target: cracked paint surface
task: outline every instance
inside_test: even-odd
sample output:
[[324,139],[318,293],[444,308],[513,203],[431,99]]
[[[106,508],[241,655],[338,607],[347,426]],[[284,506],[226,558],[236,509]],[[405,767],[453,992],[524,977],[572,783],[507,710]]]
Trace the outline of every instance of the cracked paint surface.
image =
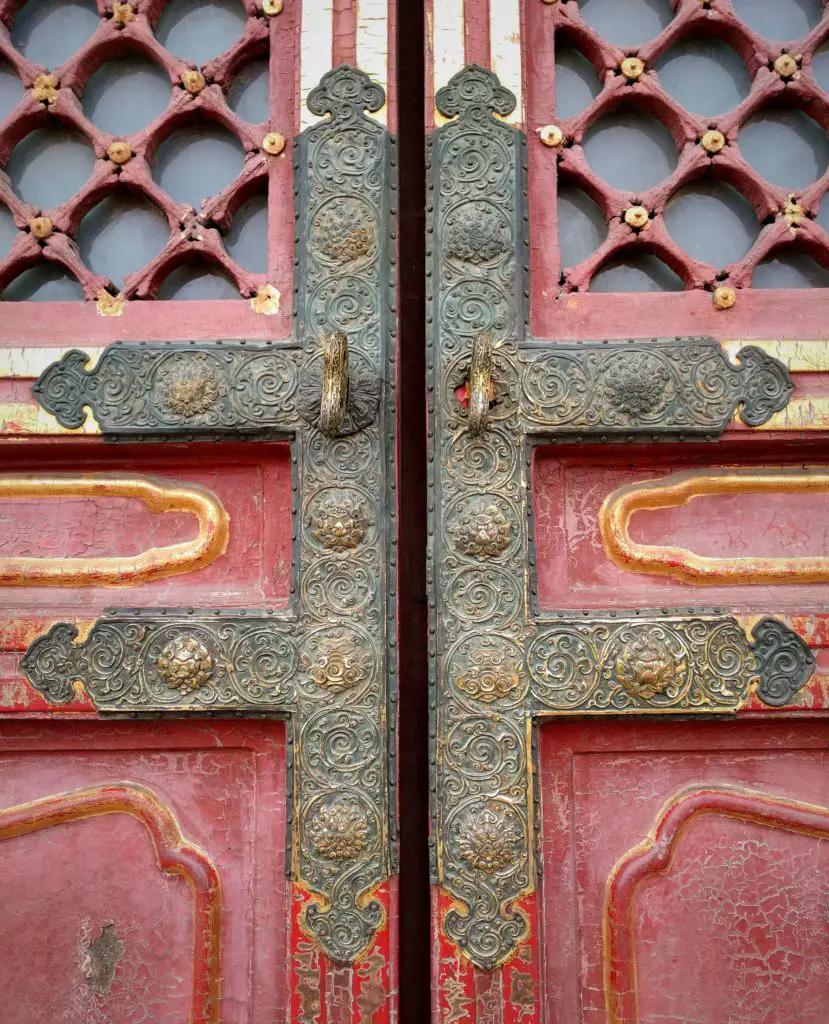
[[[769,720],[765,716],[745,715],[732,722],[639,722],[551,723],[541,728],[539,743],[544,872],[540,904],[544,952],[544,999],[547,1018],[565,1024],[608,1024],[605,996],[605,899],[608,877],[619,861],[645,841],[667,802],[692,787],[731,786],[779,799],[829,807],[829,776],[825,750],[829,741],[829,722]],[[641,881],[634,891],[632,919],[639,1024],[818,1024],[829,1004],[829,848],[825,840],[748,821],[701,814],[680,831],[670,867]]]
[[[0,779],[5,807],[82,787],[128,779],[153,791],[172,811],[184,836],[207,854],[221,878],[223,903],[221,997],[222,1024],[268,1024],[284,1013],[284,974],[273,966],[284,962],[288,931],[285,920],[284,833],[285,821],[284,726],[276,722],[170,722],[162,723],[0,723]],[[186,879],[160,870],[150,836],[139,822],[124,814],[110,814],[60,824],[0,841],[0,902],[4,909],[0,930],[0,987],[5,999],[4,1021],[15,1024],[45,1021],[67,1024],[169,1024],[188,1021],[194,968],[193,897]],[[101,937],[110,925],[123,949],[108,984],[102,966]]]

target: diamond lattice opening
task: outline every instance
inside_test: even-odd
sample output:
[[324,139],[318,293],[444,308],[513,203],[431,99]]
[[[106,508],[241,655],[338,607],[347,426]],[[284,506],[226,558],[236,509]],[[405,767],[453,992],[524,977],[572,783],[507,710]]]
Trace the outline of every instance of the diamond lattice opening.
[[732,0],[735,12],[751,29],[768,39],[785,41],[797,39],[818,24],[823,13],[821,0]]
[[631,104],[626,104],[601,118],[589,128],[584,140],[584,152],[591,169],[613,187],[631,191],[640,191],[657,185],[670,175],[677,165],[676,147],[667,129],[656,119],[642,112]]
[[245,12],[242,3],[237,0],[172,0],[164,6],[156,28],[156,37],[170,52],[188,61],[201,65],[228,49],[241,33],[245,22]]
[[267,59],[250,61],[236,74],[228,90],[227,100],[230,107],[238,116],[250,123],[262,123],[268,120],[269,112],[269,68]]
[[601,209],[584,191],[572,185],[564,184],[559,188],[558,196],[557,213],[562,267],[572,267],[589,258],[601,245],[607,234],[607,224]]
[[768,181],[788,189],[801,189],[818,179],[829,166],[829,139],[825,131],[809,116],[799,109],[772,108],[760,112],[746,122],[739,133],[738,141],[741,152],[751,166]]
[[160,287],[158,294],[158,299],[177,300],[208,300],[237,299],[239,295],[235,288],[220,272],[200,260],[178,267],[171,272]]
[[260,193],[253,196],[240,206],[233,216],[230,229],[224,239],[225,248],[236,263],[248,270],[256,272],[264,272],[267,268],[268,246],[267,224],[268,210],[268,198],[266,193]]
[[761,289],[774,288],[801,289],[829,287],[829,270],[821,266],[806,253],[794,251],[776,253],[759,264],[755,270],[752,280],[753,287]]
[[691,257],[719,268],[738,261],[747,254],[759,235],[760,226],[752,206],[731,186],[725,183],[707,180],[693,183],[678,190],[670,199],[665,210],[666,226],[673,240]]
[[150,59],[134,53],[128,53],[102,65],[90,78],[83,93],[83,110],[92,122],[103,131],[121,136],[130,135],[143,129],[160,115],[171,101],[172,87],[168,75]]
[[84,296],[80,283],[65,269],[50,263],[43,263],[24,271],[7,286],[0,297],[4,301],[23,301],[58,302],[82,300]]
[[657,36],[671,21],[673,14],[669,0],[628,0],[624,4],[616,0],[585,0],[580,6],[582,19],[608,41],[621,46],[631,46],[643,43]]
[[683,291],[684,286],[682,280],[661,260],[653,254],[645,253],[634,253],[609,260],[594,276],[590,284],[590,291],[600,293],[669,292]]
[[752,84],[742,57],[721,40],[710,36],[682,40],[672,47],[656,64],[660,82],[665,91],[687,110],[705,116],[718,115],[734,108],[748,96]]
[[238,176],[244,166],[244,150],[238,139],[229,131],[220,125],[201,118],[178,129],[160,143],[152,159],[154,179],[172,198],[199,211],[206,199],[220,193]]
[[15,192],[28,203],[42,210],[58,207],[77,193],[89,179],[95,163],[95,155],[88,142],[79,132],[64,126],[52,125],[30,133],[13,150],[6,169]]
[[115,194],[104,199],[85,216],[77,232],[77,241],[84,264],[95,273],[108,279],[121,289],[127,276],[151,261],[162,251],[169,237],[169,227],[163,214],[148,200],[140,196],[128,194]]
[[588,108],[601,91],[602,86],[595,68],[587,58],[576,48],[564,45],[556,48],[556,107],[559,117],[565,119],[581,113]]
[[29,0],[15,16],[11,34],[11,40],[16,49],[34,64],[51,69],[59,67],[93,35],[99,24],[99,17],[94,0]]
[[13,68],[6,61],[0,61],[0,119],[5,118],[16,106],[24,94],[24,88]]

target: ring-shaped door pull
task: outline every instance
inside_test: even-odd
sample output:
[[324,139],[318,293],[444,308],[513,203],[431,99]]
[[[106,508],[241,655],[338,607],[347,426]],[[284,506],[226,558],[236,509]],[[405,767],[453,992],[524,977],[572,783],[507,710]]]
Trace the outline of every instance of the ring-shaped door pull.
[[322,386],[318,426],[321,432],[330,437],[337,436],[342,424],[348,398],[348,341],[346,335],[341,332],[332,332],[325,335],[322,348],[323,356]]
[[468,428],[471,435],[479,435],[485,432],[489,425],[489,413],[492,395],[492,339],[490,333],[481,333],[473,339],[469,381]]

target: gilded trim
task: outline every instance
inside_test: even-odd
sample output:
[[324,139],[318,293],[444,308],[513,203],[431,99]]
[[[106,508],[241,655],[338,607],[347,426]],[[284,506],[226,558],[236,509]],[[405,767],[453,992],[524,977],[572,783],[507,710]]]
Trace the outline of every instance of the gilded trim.
[[829,473],[818,469],[796,470],[754,470],[724,469],[685,472],[658,479],[639,482],[622,487],[608,496],[603,503],[599,515],[599,524],[606,554],[620,567],[631,572],[670,576],[679,581],[696,585],[789,584],[824,583],[829,581],[829,556],[788,557],[722,557],[702,556],[680,547],[638,544],[629,538],[630,519],[636,511],[678,507],[704,496],[780,493],[791,494],[823,493],[829,490]]
[[229,534],[229,517],[218,497],[209,491],[192,486],[186,487],[139,476],[95,476],[53,475],[0,477],[0,499],[58,499],[66,497],[116,497],[138,499],[153,513],[180,512],[195,515],[199,528],[197,538],[162,548],[152,548],[135,555],[73,558],[69,557],[0,557],[0,586],[131,586],[204,568],[226,551]]

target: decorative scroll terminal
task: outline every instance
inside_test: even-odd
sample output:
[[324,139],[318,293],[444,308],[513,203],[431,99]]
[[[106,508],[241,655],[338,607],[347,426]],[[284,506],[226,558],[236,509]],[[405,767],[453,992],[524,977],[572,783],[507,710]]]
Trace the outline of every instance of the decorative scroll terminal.
[[738,365],[732,364],[714,338],[689,338],[545,345],[536,344],[521,351],[521,409],[528,433],[543,433],[552,437],[574,435],[588,439],[593,435],[702,436],[713,439],[727,427],[739,407],[742,421],[750,426],[760,426],[787,405],[794,387],[787,367],[757,347],[745,346],[738,352]]

